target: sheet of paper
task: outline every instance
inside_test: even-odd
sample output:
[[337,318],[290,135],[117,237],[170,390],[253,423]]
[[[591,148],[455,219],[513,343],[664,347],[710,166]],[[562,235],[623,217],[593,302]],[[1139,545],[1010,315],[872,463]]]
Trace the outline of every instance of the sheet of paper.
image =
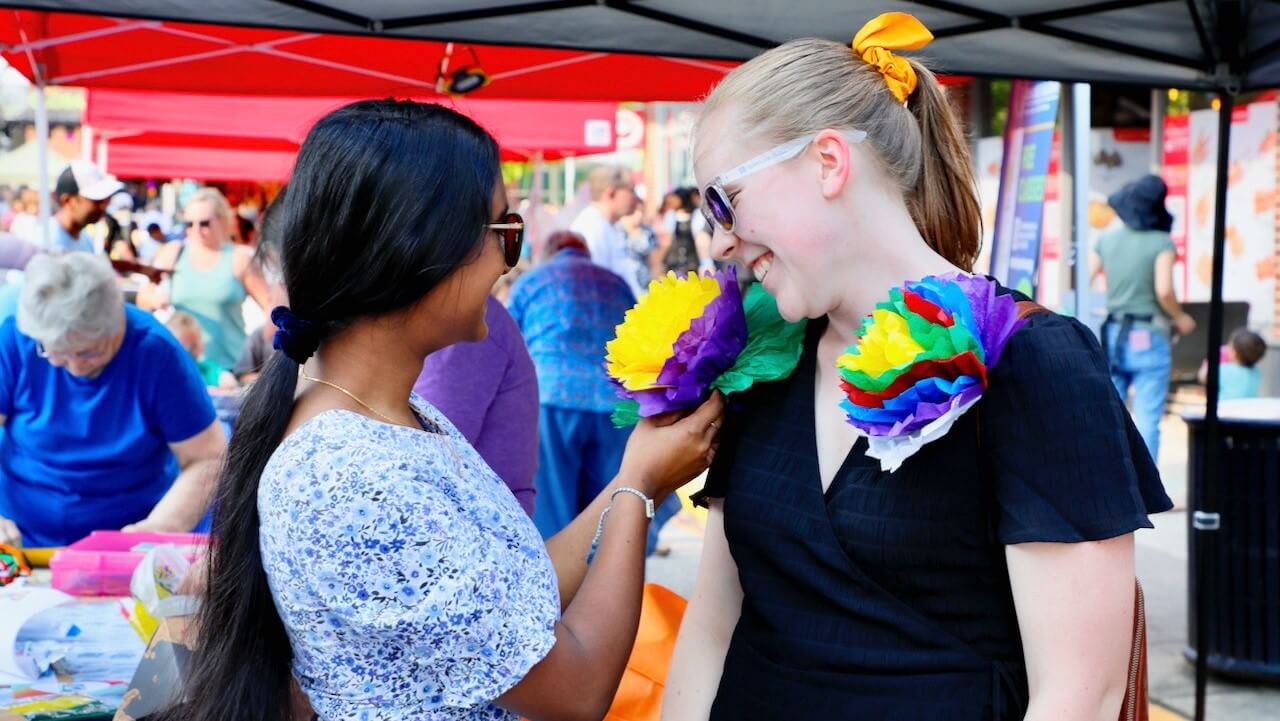
[[65,653],[59,664],[59,669],[70,675],[76,682],[105,682],[130,680],[145,651],[145,645],[121,610],[120,599],[112,598],[78,599],[46,611],[34,620],[42,622],[22,628],[18,640],[37,640],[29,637],[29,628],[75,626],[80,630],[75,636],[61,641],[65,648]]
[[15,652],[15,646],[21,628],[30,619],[44,611],[72,601],[72,597],[55,589],[32,586],[23,582],[0,588],[0,683],[6,683],[5,679],[25,681],[34,680],[35,676],[28,675],[32,669],[25,668]]

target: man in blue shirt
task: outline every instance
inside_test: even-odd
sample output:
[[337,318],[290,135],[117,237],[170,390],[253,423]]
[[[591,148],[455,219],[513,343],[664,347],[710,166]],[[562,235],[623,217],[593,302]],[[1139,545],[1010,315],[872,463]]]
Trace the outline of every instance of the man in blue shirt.
[[193,529],[206,512],[226,440],[195,363],[168,331],[148,314],[125,303],[106,259],[78,252],[63,256],[38,256],[29,263],[17,316],[0,324],[0,418],[5,430],[0,446],[0,542],[19,541],[28,546],[66,545],[100,529],[179,532]]
[[[545,244],[542,263],[521,276],[513,285],[508,308],[520,329],[536,368],[539,394],[539,458],[535,477],[536,499],[534,522],[545,539],[560,531],[588,505],[617,474],[631,429],[615,429],[610,417],[618,397],[604,370],[605,346],[636,300],[626,280],[593,262],[585,240],[578,233],[563,231],[552,234]],[[673,495],[660,508],[650,528],[649,549],[652,553],[660,526],[679,510],[679,500]]]
[[50,250],[95,252],[91,238],[84,232],[85,228],[101,220],[105,215],[110,198],[123,190],[123,184],[114,178],[103,173],[96,165],[84,160],[77,160],[68,165],[59,176],[55,188],[55,197],[59,206],[49,221],[45,242]]

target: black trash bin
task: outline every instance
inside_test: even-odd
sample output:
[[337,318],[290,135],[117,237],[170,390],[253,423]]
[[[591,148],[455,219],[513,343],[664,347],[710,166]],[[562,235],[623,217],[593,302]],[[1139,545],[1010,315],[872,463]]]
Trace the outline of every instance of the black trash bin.
[[[1217,509],[1222,521],[1214,543],[1212,577],[1208,579],[1206,625],[1209,669],[1222,675],[1280,683],[1280,398],[1223,401],[1220,405],[1220,450],[1216,489]],[[1198,508],[1206,467],[1203,410],[1183,415],[1189,427],[1189,478],[1191,510]],[[1199,581],[1195,529],[1190,529],[1188,645],[1184,654],[1193,661],[1196,656],[1196,585]]]

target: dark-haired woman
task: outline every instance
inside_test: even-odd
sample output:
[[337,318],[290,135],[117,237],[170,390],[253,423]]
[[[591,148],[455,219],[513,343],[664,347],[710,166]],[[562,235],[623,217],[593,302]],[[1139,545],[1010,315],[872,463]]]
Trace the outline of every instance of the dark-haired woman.
[[200,641],[187,684],[190,695],[169,717],[195,720],[286,719],[291,671],[320,719],[599,719],[610,703],[632,645],[639,611],[645,532],[653,504],[704,469],[711,455],[723,405],[717,397],[683,419],[639,426],[616,479],[576,523],[544,545],[512,495],[444,416],[410,392],[427,354],[455,342],[484,338],[486,297],[495,280],[519,258],[522,222],[506,209],[496,143],[468,118],[440,106],[386,100],[357,102],[320,119],[301,147],[283,211],[283,271],[291,305],[274,310],[278,350],[248,394],[219,488],[206,593],[197,628]]

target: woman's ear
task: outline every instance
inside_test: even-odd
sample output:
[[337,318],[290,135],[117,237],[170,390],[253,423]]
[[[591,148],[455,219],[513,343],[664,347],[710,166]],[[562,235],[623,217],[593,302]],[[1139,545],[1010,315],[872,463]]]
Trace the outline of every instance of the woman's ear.
[[831,199],[839,195],[849,181],[852,173],[852,163],[853,153],[846,138],[838,131],[827,129],[818,133],[812,144],[819,160],[820,184],[824,198]]

